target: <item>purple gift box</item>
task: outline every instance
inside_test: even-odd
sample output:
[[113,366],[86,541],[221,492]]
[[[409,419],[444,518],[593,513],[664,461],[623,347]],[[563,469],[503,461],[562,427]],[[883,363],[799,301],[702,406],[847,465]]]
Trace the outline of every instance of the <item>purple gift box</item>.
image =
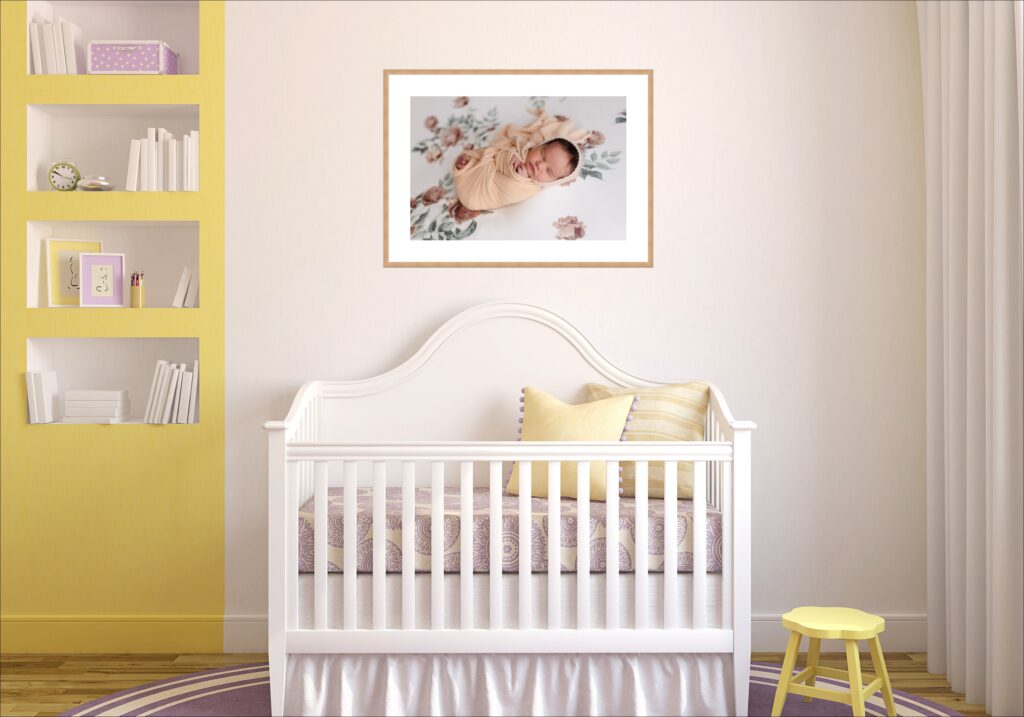
[[88,64],[87,73],[92,74],[163,74],[174,75],[178,74],[178,55],[162,41],[90,41],[88,45]]

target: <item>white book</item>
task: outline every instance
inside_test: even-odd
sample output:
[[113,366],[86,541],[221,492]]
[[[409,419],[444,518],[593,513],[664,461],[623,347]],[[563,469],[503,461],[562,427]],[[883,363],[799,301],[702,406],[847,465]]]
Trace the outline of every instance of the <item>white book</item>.
[[88,408],[75,405],[66,405],[64,413],[65,417],[107,417],[127,418],[131,408],[122,405],[104,408]]
[[54,40],[53,25],[50,23],[43,23],[40,27],[40,32],[43,41],[42,45],[43,49],[44,62],[46,70],[46,74],[58,74],[57,69],[57,63]]
[[155,393],[158,380],[160,376],[160,368],[168,363],[166,360],[158,360],[155,366],[154,372],[143,418],[143,422],[149,422],[152,413]]
[[193,267],[190,280],[187,289],[184,301],[184,308],[196,308],[198,304],[199,296],[198,297],[199,286],[198,267]]
[[65,391],[64,397],[66,401],[103,401],[114,400],[125,401],[129,400],[129,392],[126,388],[119,390],[71,390]]
[[191,191],[191,182],[190,178],[191,166],[191,158],[190,153],[191,139],[188,134],[184,134],[182,140],[183,179],[183,191]]
[[[53,371],[45,371],[38,374],[41,382],[41,390],[43,408],[41,420],[48,423],[55,422],[57,413],[56,406],[58,396],[57,374]],[[37,399],[39,395],[40,384],[37,384]]]
[[181,424],[189,423],[189,403],[191,399],[192,384],[194,373],[186,370],[182,373],[181,388],[179,392],[179,399],[177,416],[175,422]]
[[84,47],[81,41],[81,30],[77,25],[63,18],[60,21],[63,36],[67,73],[71,75],[79,74],[81,68],[85,68],[84,53]]
[[95,424],[115,424],[122,423],[122,417],[105,417],[83,416],[65,416],[61,423]]
[[166,390],[172,368],[170,362],[165,362],[160,368],[160,373],[154,396],[154,403],[152,412],[147,423],[159,423],[162,416],[164,406],[166,398]]
[[174,373],[175,365],[169,363],[164,369],[161,385],[157,388],[160,393],[155,413],[153,417],[152,423],[158,424],[163,422],[163,416],[168,403],[167,399],[169,387]]
[[178,164],[177,164],[179,140],[172,138],[167,141],[167,157],[166,164],[167,180],[166,187],[167,191],[179,191],[178,182]]
[[139,173],[138,191],[149,191],[149,160],[148,143],[146,137],[139,140],[140,146]]
[[129,161],[125,187],[126,191],[138,191],[141,141],[137,139],[133,139],[130,144]]
[[183,371],[180,365],[174,365],[169,379],[167,390],[167,396],[165,402],[164,411],[159,422],[165,424],[169,423],[173,410],[181,374]]
[[182,404],[185,374],[184,365],[180,364],[179,380],[176,387],[170,417],[168,423],[178,423],[178,416],[181,410]]
[[73,400],[69,401],[65,400],[65,409],[72,407],[79,409],[130,409],[131,404],[130,401],[110,400],[91,401]]
[[199,130],[192,130],[190,133],[190,146],[192,158],[191,159],[191,181],[192,191],[199,191]]
[[199,362],[197,358],[193,365],[191,393],[188,410],[188,423],[197,423],[197,409],[199,381]]
[[157,128],[147,128],[147,141],[146,145],[148,153],[148,181],[149,191],[158,191],[159,185],[157,179],[158,166],[157,157]]
[[165,191],[166,187],[165,184],[166,144],[168,133],[166,129],[162,128],[157,128],[156,146],[157,156],[157,178],[156,191]]
[[32,61],[32,74],[38,75],[47,74],[43,62],[43,54],[41,32],[40,28],[43,23],[33,22],[30,25],[29,38]]
[[172,307],[176,308],[180,308],[184,307],[188,288],[191,282],[192,272],[191,268],[185,267],[182,272],[176,292],[172,302]]
[[62,18],[58,17],[56,21],[53,25],[54,46],[57,64],[57,74],[68,75],[66,60],[62,26],[61,22]]
[[36,424],[40,422],[37,407],[34,379],[35,372],[25,372],[27,396],[28,412],[30,424]]

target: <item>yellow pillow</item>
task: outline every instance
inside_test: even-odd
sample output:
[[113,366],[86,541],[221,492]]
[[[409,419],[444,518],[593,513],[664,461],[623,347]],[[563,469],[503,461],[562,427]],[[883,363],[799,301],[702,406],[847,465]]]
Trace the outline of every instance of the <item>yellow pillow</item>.
[[[633,401],[632,394],[619,396],[578,405],[567,404],[537,389],[526,387],[523,392],[522,441],[620,441]],[[604,462],[590,462],[590,496],[592,500],[606,500],[606,467]],[[531,495],[546,498],[548,487],[547,462],[534,462],[531,469]],[[561,497],[577,497],[577,471],[575,462],[563,462],[561,466]],[[517,462],[506,488],[507,493],[515,495],[519,494],[519,467]]]
[[[587,384],[589,401],[601,402],[615,396],[636,396],[636,401],[625,435],[626,441],[703,441],[710,389],[704,381],[653,388],[611,388],[595,384]],[[693,494],[693,464],[689,462],[678,463],[677,498],[690,499]],[[648,491],[650,497],[664,497],[664,463],[658,462],[648,465]],[[622,496],[635,497],[635,463],[625,461],[621,464]]]

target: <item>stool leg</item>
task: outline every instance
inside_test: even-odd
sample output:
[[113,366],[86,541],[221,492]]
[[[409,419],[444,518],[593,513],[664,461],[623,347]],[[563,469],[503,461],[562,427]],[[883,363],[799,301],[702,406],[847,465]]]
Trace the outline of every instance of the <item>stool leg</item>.
[[891,684],[879,639],[877,635],[869,640],[869,644],[874,670],[878,677],[882,679],[883,683],[881,689],[885,703],[888,717],[896,717],[896,711]]
[[772,710],[772,717],[779,717],[788,691],[788,687],[792,676],[801,640],[801,634],[795,631],[791,632],[777,688],[774,702]]
[[845,640],[851,697],[852,714],[856,717],[864,717],[865,713],[865,708],[863,698],[863,687],[858,644],[856,640]]
[[[807,665],[808,668],[816,669],[818,666],[820,647],[820,638],[809,638],[809,647]],[[805,684],[812,687],[816,684],[816,677],[814,672],[812,671],[810,676]],[[813,699],[809,696],[805,696],[803,701],[810,703]]]

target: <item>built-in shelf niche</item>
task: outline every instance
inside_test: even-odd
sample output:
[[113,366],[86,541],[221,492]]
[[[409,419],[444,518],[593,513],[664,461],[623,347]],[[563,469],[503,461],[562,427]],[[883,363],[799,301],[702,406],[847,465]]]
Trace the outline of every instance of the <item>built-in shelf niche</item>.
[[51,191],[47,173],[54,161],[69,160],[75,164],[83,176],[96,175],[107,177],[113,184],[115,191],[123,191],[125,187],[131,140],[145,138],[149,127],[162,127],[180,139],[189,131],[199,129],[199,105],[126,104],[122,105],[83,104],[27,105],[26,141],[27,187],[28,191]]
[[[198,74],[200,69],[199,56],[199,0],[55,0],[51,2],[44,0],[28,0],[27,5],[27,22],[53,22],[59,16],[77,25],[83,31],[80,42],[84,54],[89,42],[95,40],[122,40],[126,41],[157,40],[163,41],[178,54],[178,74]],[[31,50],[30,46],[25,70],[31,74]],[[84,66],[79,68],[79,74],[86,74]]]
[[[103,252],[125,253],[125,269],[128,274],[134,271],[145,271],[145,308],[171,308],[183,269],[199,267],[199,222],[27,222],[27,261],[27,308],[40,308],[49,306],[46,259],[46,238],[102,241]],[[67,310],[78,310],[73,306]]]
[[[27,338],[27,371],[55,371],[57,375],[58,401],[55,414],[59,423],[64,415],[64,393],[68,390],[128,390],[131,406],[131,420],[122,423],[141,422],[148,401],[150,388],[157,361],[162,359],[185,364],[189,371],[199,356],[199,340],[195,338]],[[202,402],[202,383],[201,379],[196,419],[198,423]]]

